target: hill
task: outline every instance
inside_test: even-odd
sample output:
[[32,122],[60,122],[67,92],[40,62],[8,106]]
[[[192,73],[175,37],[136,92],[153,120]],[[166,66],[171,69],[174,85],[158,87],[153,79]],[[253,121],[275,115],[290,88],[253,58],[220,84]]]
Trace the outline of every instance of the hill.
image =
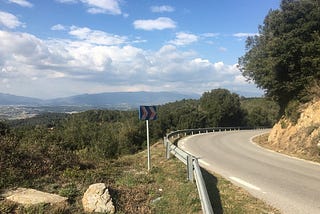
[[41,103],[42,101],[41,99],[31,98],[29,97],[19,96],[8,94],[0,93],[0,105],[37,105]]
[[184,94],[173,92],[109,92],[111,93],[88,94],[84,94],[73,96],[61,98],[51,99],[45,100],[33,98],[0,93],[0,105],[15,105],[42,106],[46,105],[47,106],[85,106],[102,107],[100,106],[109,107],[136,107],[140,105],[148,105],[150,104],[155,105],[162,104],[179,100],[186,99],[198,99],[201,95],[193,94]]
[[121,106],[119,105],[125,106],[136,107],[140,105],[157,105],[184,99],[195,99],[199,98],[199,95],[193,94],[184,94],[172,92],[110,92],[112,93],[85,94],[63,98],[61,98],[45,101],[51,105],[78,105],[101,106]]

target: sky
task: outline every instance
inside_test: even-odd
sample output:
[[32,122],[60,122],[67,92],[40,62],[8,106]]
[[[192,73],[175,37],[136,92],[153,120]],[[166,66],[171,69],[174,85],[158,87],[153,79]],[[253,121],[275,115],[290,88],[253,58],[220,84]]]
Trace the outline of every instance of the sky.
[[263,91],[245,79],[237,68],[238,58],[245,54],[245,41],[248,36],[258,35],[258,26],[263,24],[263,20],[270,10],[279,8],[280,0],[0,0],[0,93],[5,93],[47,99],[89,93],[141,91],[169,91],[200,94],[218,88],[225,88],[242,96],[263,96]]

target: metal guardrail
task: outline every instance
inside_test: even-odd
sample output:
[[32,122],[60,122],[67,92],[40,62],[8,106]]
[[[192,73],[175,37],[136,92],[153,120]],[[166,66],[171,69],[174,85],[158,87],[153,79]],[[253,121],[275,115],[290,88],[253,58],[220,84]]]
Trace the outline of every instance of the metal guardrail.
[[213,214],[213,210],[209,197],[206,187],[201,171],[199,164],[197,159],[194,159],[194,164],[195,178],[197,185],[200,199],[202,207],[203,212],[206,214]]
[[166,158],[169,159],[170,157],[170,153],[172,154],[185,164],[187,167],[187,179],[191,181],[195,178],[197,187],[199,194],[200,199],[202,208],[204,214],[213,214],[213,210],[211,204],[205,184],[197,158],[194,156],[186,152],[180,148],[170,141],[170,137],[172,139],[180,138],[182,134],[184,136],[204,133],[215,132],[227,131],[244,130],[249,130],[253,128],[245,127],[215,127],[213,128],[208,128],[192,129],[180,130],[172,132],[168,134],[164,138],[164,142],[166,149]]

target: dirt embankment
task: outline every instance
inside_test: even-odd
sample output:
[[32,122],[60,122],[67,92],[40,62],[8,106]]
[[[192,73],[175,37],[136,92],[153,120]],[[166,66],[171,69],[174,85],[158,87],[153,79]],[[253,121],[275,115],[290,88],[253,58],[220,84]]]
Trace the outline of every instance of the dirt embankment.
[[319,149],[317,148],[317,144],[320,143],[320,100],[314,101],[304,105],[299,110],[301,113],[299,118],[296,124],[294,124],[287,119],[283,117],[277,124],[275,124],[271,132],[268,137],[267,142],[264,140],[263,146],[265,146],[276,151],[294,156],[301,158],[310,160],[320,162]]

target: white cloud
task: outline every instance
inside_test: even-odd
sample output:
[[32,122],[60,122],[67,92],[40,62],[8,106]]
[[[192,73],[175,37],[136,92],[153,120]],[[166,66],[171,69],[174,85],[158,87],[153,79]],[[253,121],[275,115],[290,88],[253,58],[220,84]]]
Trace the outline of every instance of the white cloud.
[[120,6],[119,7],[120,0],[55,0],[61,3],[76,3],[80,2],[86,5],[88,8],[87,12],[93,14],[97,14],[102,13],[107,14],[118,15],[122,14],[122,12]]
[[64,3],[77,3],[78,0],[56,0],[57,2]]
[[24,23],[20,22],[18,18],[14,15],[13,14],[1,11],[0,12],[0,26],[2,25],[8,28],[13,29],[21,26],[24,27],[25,25]]
[[168,90],[181,92],[190,91],[200,93],[219,87],[242,90],[249,85],[244,82],[236,65],[228,65],[223,62],[213,62],[205,58],[201,58],[195,51],[180,51],[176,45],[165,45],[156,51],[146,50],[132,46],[124,37],[119,36],[121,42],[113,42],[114,36],[102,31],[95,31],[88,28],[81,28],[73,26],[70,31],[74,36],[74,40],[58,39],[43,40],[27,33],[11,32],[0,30],[0,80],[4,83],[0,85],[0,91],[8,93],[46,98],[84,93],[96,93],[108,91],[135,91],[139,90],[158,91]]
[[256,33],[237,33],[233,34],[234,37],[241,38],[246,37],[244,38],[251,36],[256,36],[257,35],[258,36],[260,34]]
[[64,25],[58,24],[53,26],[52,25],[51,30],[58,31],[62,30],[66,30],[66,27]]
[[125,43],[127,39],[125,36],[121,36],[109,34],[103,31],[95,30],[91,30],[90,28],[84,27],[83,28],[75,26],[72,26],[70,32],[69,30],[69,34],[74,36],[79,39],[82,40],[86,41],[90,43],[104,45],[117,45]]
[[233,75],[240,74],[240,72],[237,66],[237,64],[231,65],[225,65],[224,62],[220,61],[221,62],[217,62],[213,64],[215,69],[224,74],[225,75]]
[[19,5],[23,7],[30,7],[28,8],[33,7],[33,4],[29,2],[26,0],[7,0],[11,3],[14,3]]
[[173,12],[175,10],[172,6],[168,5],[163,5],[159,6],[153,6],[151,7],[151,11],[155,13],[169,12]]
[[191,60],[195,63],[200,64],[208,64],[206,65],[210,64],[209,60],[206,59],[196,58],[193,60]]
[[88,12],[93,14],[102,13],[106,13],[115,15],[119,15],[121,14],[121,10],[119,6],[119,0],[81,0],[81,1],[89,6]]
[[190,44],[198,41],[198,36],[193,34],[182,32],[178,32],[180,33],[176,33],[176,39],[174,40],[169,41],[169,43],[179,46],[189,45]]
[[217,33],[204,33],[200,35],[203,37],[210,38],[219,36],[221,34]]
[[222,70],[223,66],[224,68],[224,63],[222,62],[215,62],[217,63],[213,63],[215,64],[213,65],[216,70]]
[[171,19],[167,17],[160,17],[156,19],[140,20],[138,20],[134,21],[133,26],[134,24],[135,29],[139,29],[151,31],[149,30],[160,30],[176,28],[176,23]]
[[222,52],[226,52],[227,50],[227,48],[223,47],[219,47],[219,51]]
[[238,74],[240,75],[236,75],[234,78],[234,81],[235,83],[243,85],[248,83],[246,78],[242,75]]

